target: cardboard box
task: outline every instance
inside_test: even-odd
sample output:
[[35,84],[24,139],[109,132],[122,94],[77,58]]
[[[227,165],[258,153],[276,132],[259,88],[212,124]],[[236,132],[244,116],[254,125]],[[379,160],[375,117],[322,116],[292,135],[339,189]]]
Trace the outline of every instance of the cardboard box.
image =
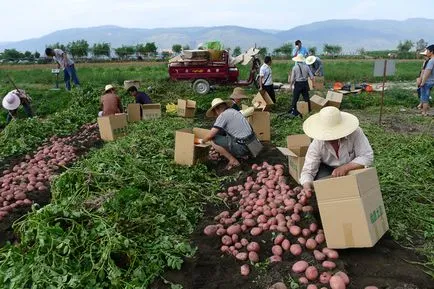
[[343,94],[341,93],[334,92],[332,91],[328,91],[326,96],[326,100],[328,100],[326,106],[333,106],[339,108],[340,108],[341,103],[343,98]]
[[307,116],[309,113],[309,104],[307,102],[303,101],[298,101],[297,104],[297,110],[302,116],[303,117]]
[[192,129],[182,129],[175,132],[175,163],[183,165],[191,166],[198,163],[206,161],[208,157],[209,151],[211,144],[195,144],[195,138],[203,139],[210,131],[210,130],[199,128],[194,128]]
[[264,89],[263,91],[259,91],[254,98],[253,97],[252,103],[255,108],[256,109],[261,110],[263,111],[268,109],[274,103],[268,94]]
[[310,78],[308,80],[310,90],[323,90],[324,88],[324,77],[315,76],[315,84],[314,86]]
[[140,81],[134,80],[125,80],[124,83],[124,89],[127,90],[132,86],[135,86],[138,90],[140,86]]
[[142,118],[143,120],[147,120],[159,118],[161,117],[161,104],[157,103],[153,104],[146,104],[142,105],[142,112],[143,110]]
[[389,228],[385,209],[380,188],[376,168],[369,168],[351,171],[347,176],[334,178],[329,178],[313,181],[327,244],[327,247],[339,249],[344,248],[373,247]]
[[288,163],[289,173],[298,184],[299,182],[300,176],[304,163],[307,150],[311,141],[309,137],[303,134],[298,135],[291,135],[287,137],[287,148],[278,147],[279,151],[283,154],[288,157]]
[[311,110],[314,112],[318,112],[319,111],[328,104],[328,100],[318,95],[313,95],[310,99],[311,106]]
[[178,99],[177,112],[178,116],[180,116],[188,118],[193,118],[195,114],[196,108],[196,102],[192,100],[188,100]]
[[141,105],[136,103],[132,103],[127,105],[127,112],[128,122],[136,122],[141,120]]
[[107,116],[98,117],[98,120],[97,120],[99,128],[101,139],[108,141],[112,141],[126,134],[127,120],[127,114],[123,113]]
[[265,111],[254,111],[252,115],[247,118],[253,129],[257,137],[260,141],[270,141],[271,139],[270,126],[270,113]]

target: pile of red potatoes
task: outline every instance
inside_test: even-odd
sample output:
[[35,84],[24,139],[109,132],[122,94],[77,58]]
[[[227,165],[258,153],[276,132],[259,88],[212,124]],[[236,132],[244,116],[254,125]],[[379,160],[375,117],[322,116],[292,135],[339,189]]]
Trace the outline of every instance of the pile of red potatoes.
[[[253,174],[247,177],[243,185],[232,186],[217,195],[236,208],[233,212],[223,211],[214,218],[215,223],[204,227],[204,235],[218,237],[221,241],[220,252],[234,257],[240,264],[240,274],[246,276],[250,274],[250,264],[268,260],[271,264],[284,261],[293,262],[291,276],[309,289],[322,288],[345,289],[351,281],[338,261],[339,255],[337,251],[326,247],[324,231],[317,224],[312,214],[314,209],[310,204],[312,193],[304,190],[300,187],[291,188],[288,184],[284,175],[284,166],[280,164],[272,165],[265,162],[260,165],[256,164],[252,165]],[[259,242],[253,241],[268,231],[272,231],[272,240],[265,238]],[[264,256],[263,247],[271,247],[271,251],[265,252],[266,258],[261,261],[260,254]]]

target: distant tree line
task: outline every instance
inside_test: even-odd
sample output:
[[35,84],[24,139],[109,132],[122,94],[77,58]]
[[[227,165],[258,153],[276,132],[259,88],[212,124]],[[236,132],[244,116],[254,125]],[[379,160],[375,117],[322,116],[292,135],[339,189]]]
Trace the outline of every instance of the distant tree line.
[[[70,42],[68,44],[56,43],[48,45],[45,47],[59,48],[69,53],[75,58],[85,58],[90,55],[96,58],[101,58],[105,59],[110,58],[115,55],[122,60],[133,59],[156,58],[158,48],[154,42],[148,42],[143,44],[131,45],[123,45],[120,47],[112,49],[111,45],[105,42],[99,43],[95,43],[91,46],[87,41],[82,39]],[[359,48],[354,54],[364,57],[385,57],[408,58],[414,58],[418,55],[409,51],[414,47],[417,53],[423,51],[428,44],[423,38],[415,43],[410,40],[400,41],[396,50],[374,51],[367,51],[363,48]],[[14,49],[5,49],[0,55],[0,59],[7,60],[25,60],[32,61],[37,60],[42,56],[38,51],[32,52],[29,51],[21,52]],[[259,47],[259,54],[264,57],[268,55],[278,58],[292,58],[293,43],[288,42],[275,49],[270,52],[267,47]],[[342,56],[342,46],[339,45],[326,43],[322,49],[322,55],[328,57],[333,57]],[[166,59],[174,54],[179,54],[184,50],[190,49],[189,45],[173,44],[171,50],[163,50],[161,53],[162,58]],[[236,46],[232,51],[232,56],[240,55],[242,51],[240,46]],[[316,47],[307,47],[310,53],[315,55],[319,52]]]

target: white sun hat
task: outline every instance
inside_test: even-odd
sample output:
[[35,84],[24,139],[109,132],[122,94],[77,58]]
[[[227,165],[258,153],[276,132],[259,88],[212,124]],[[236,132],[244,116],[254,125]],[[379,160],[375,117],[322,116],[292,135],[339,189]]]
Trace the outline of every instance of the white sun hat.
[[336,140],[347,136],[354,132],[359,126],[359,121],[357,117],[349,113],[342,112],[336,107],[331,106],[323,108],[320,112],[313,115],[308,118],[303,124],[303,130],[307,136],[313,139],[325,141]]
[[232,100],[227,100],[225,101],[220,98],[215,98],[212,100],[211,107],[211,108],[207,110],[206,115],[206,116],[211,118],[212,117],[217,117],[217,115],[214,110],[217,106],[224,103],[229,107],[233,106],[232,105]]
[[312,56],[308,56],[305,61],[307,65],[312,65],[316,60],[317,59],[316,56],[310,55]]
[[302,54],[297,54],[297,56],[293,57],[292,60],[296,62],[305,62],[306,59],[305,58]]
[[425,50],[419,53],[421,55],[427,56],[427,49],[425,49]]
[[2,105],[5,109],[10,110],[14,110],[18,108],[21,103],[19,96],[13,91],[11,91],[3,98]]
[[105,86],[104,92],[106,92],[111,89],[114,89],[115,87],[113,85],[109,84]]

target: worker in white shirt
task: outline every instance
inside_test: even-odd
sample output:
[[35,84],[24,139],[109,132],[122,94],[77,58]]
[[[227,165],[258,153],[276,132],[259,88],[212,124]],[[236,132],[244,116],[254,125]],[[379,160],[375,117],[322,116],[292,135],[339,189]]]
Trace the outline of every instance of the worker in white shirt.
[[348,113],[339,111],[336,107],[329,106],[324,108],[318,113],[309,117],[303,124],[303,129],[306,135],[313,139],[308,149],[300,178],[300,183],[306,191],[312,191],[313,187],[313,181],[328,176],[336,177],[345,176],[350,171],[371,166],[373,162],[373,151],[367,138],[359,126],[359,122],[356,116]]
[[261,90],[265,90],[270,97],[274,104],[276,102],[275,94],[272,76],[272,72],[271,65],[272,61],[270,56],[266,56],[264,59],[264,64],[261,66],[259,74],[259,89]]

